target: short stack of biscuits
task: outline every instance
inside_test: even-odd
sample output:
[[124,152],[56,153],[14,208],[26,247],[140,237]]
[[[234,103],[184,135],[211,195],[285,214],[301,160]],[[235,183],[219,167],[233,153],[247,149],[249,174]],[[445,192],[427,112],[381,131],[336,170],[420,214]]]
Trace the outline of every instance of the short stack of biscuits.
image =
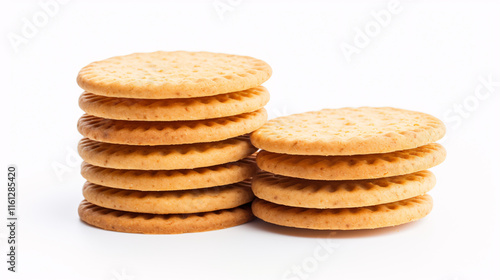
[[271,76],[271,68],[265,62],[251,57],[204,52],[159,52],[139,53],[111,58],[89,64],[80,71],[77,79],[79,86],[86,91],[79,98],[79,105],[85,113],[78,122],[78,130],[85,137],[79,142],[78,151],[84,161],[81,170],[82,175],[87,181],[83,188],[84,198],[78,210],[81,219],[90,225],[109,230],[136,233],[165,234],[207,231],[231,227],[250,221],[253,217],[250,207],[253,197],[249,180],[256,172],[255,157],[251,155],[257,150],[250,142],[248,134],[262,126],[267,121],[267,113],[263,107],[269,100],[269,93],[261,84]]
[[301,228],[331,230],[370,229],[404,224],[425,217],[432,210],[432,198],[426,193],[435,186],[435,177],[428,169],[441,163],[446,157],[445,149],[435,142],[445,135],[445,126],[439,119],[424,113],[392,108],[360,107],[354,108],[328,109],[283,117],[272,120],[251,135],[252,144],[263,150],[257,154],[257,164],[261,171],[253,178],[252,187],[256,198],[252,206],[255,216],[265,221],[278,225]]

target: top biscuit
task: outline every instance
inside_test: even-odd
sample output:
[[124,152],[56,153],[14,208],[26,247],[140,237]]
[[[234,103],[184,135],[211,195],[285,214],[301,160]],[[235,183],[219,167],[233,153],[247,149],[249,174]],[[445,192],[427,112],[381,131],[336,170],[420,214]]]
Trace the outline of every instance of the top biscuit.
[[251,141],[256,147],[275,153],[303,155],[347,155],[385,153],[414,148],[435,142],[445,135],[445,125],[439,119],[424,113],[387,107],[380,108],[372,107],[355,108],[327,109],[282,117],[271,120],[251,135]]
[[92,63],[84,67],[79,73],[77,79],[78,85],[86,91],[99,95],[115,97],[154,99],[183,98],[210,96],[219,94],[244,90],[258,86],[267,80],[271,75],[272,71],[270,66],[263,61],[251,57],[207,52],[192,52],[180,51],[170,52],[158,51],[150,53],[138,53],[110,58]]

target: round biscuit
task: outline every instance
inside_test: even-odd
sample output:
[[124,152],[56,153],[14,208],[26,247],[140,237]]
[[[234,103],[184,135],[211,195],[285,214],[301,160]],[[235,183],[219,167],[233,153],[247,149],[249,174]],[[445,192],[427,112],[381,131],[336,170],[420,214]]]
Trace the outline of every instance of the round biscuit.
[[286,116],[271,120],[251,135],[252,143],[258,148],[276,153],[300,155],[349,155],[386,153],[400,150],[411,149],[432,143],[443,137],[445,133],[445,125],[439,119],[424,113],[388,107],[362,107],[354,108],[327,109]]
[[86,200],[91,203],[105,208],[123,211],[153,214],[186,214],[202,212],[206,212],[232,208],[251,202],[254,198],[249,181],[244,181],[238,183],[222,186],[201,189],[172,191],[143,191],[116,189],[102,186],[87,182],[83,186],[83,194]]
[[97,166],[118,169],[161,170],[190,169],[217,165],[240,160],[254,153],[256,149],[245,135],[240,137],[232,138],[221,141],[208,143],[200,143],[181,145],[149,146],[142,146],[111,144],[91,140],[87,138],[83,138],[78,145],[78,151],[83,160],[88,163]]
[[226,185],[239,182],[249,178],[253,176],[257,169],[254,158],[250,157],[235,162],[231,162],[213,166],[203,167],[192,169],[168,170],[129,170],[106,168],[91,165],[85,162],[82,163],[81,174],[87,181],[108,187],[122,189],[148,191],[163,191],[195,189]]
[[78,213],[82,221],[93,226],[107,230],[114,231],[132,233],[155,234],[176,234],[217,230],[236,226],[251,221],[254,217],[248,204],[234,208],[209,212],[186,214],[147,214],[128,212],[109,209],[92,204],[85,200],[80,203]]
[[267,222],[278,225],[299,228],[326,230],[345,230],[370,229],[400,225],[421,219],[431,212],[433,203],[432,198],[426,194],[424,195],[391,203],[371,206],[352,208],[324,209],[316,209],[292,207],[279,205],[256,198],[252,205],[252,209],[255,216]]
[[205,142],[214,142],[250,133],[264,124],[267,119],[267,111],[263,108],[256,111],[233,116],[211,119],[191,121],[172,121],[168,122],[158,121],[129,121],[105,119],[85,114],[79,119],[77,128],[82,135],[90,139],[102,142],[117,144],[136,145],[170,145],[187,144]]
[[109,97],[96,95],[85,91],[79,98],[79,107],[88,114],[102,118],[120,120],[147,121],[174,121],[210,119],[231,116],[255,111],[264,107],[268,102],[270,97],[268,92],[263,86],[249,89],[242,91],[205,97],[174,99],[143,99],[121,98]]
[[261,60],[250,57],[218,53],[202,52],[172,51],[174,52],[157,51],[149,53],[137,53],[114,57],[92,63],[81,69],[77,77],[77,84],[85,90],[95,94],[113,97],[140,98],[147,99],[185,98],[216,95],[224,93],[240,91],[259,86],[271,76],[272,70],[268,64]]
[[260,151],[256,157],[257,164],[261,169],[269,172],[285,176],[299,178],[314,180],[349,180],[370,179],[395,176],[407,174],[428,169],[437,165],[444,161],[446,155],[446,151],[442,145],[435,143],[412,149],[380,154],[376,154],[345,156],[320,156],[290,155],[273,153],[266,151]]
[[256,196],[264,200],[277,204],[296,207],[324,209],[361,207],[387,203],[398,201],[425,194],[433,188],[436,182],[435,177],[430,171],[421,171],[409,174],[391,177],[375,179],[359,180],[324,181],[300,179],[278,175],[262,171],[253,177],[252,186],[252,190]]

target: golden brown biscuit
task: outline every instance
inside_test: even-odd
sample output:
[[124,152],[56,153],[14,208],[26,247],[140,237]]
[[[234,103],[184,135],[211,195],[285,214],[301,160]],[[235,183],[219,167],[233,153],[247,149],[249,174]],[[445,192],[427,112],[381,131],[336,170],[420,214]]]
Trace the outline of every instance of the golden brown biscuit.
[[259,152],[256,160],[259,167],[266,171],[284,176],[315,180],[348,180],[369,179],[402,175],[412,173],[430,168],[439,164],[444,161],[446,154],[444,147],[436,143],[435,143],[412,149],[381,154],[358,155],[350,156],[314,156],[278,154],[265,151]]
[[127,190],[110,188],[86,182],[83,188],[83,195],[88,202],[106,208],[123,211],[154,214],[186,214],[202,212],[206,212],[232,208],[251,202],[254,197],[248,180],[234,184],[208,188],[191,190],[169,191],[143,191]]
[[82,163],[81,174],[88,181],[97,184],[109,187],[123,189],[149,191],[163,191],[193,189],[205,188],[226,185],[236,183],[252,177],[255,173],[257,169],[254,158],[250,157],[237,161],[214,166],[196,168],[192,169],[168,170],[128,170],[105,168],[94,166],[85,162]]
[[242,91],[205,97],[173,99],[146,99],[116,98],[96,95],[88,92],[84,92],[79,99],[80,108],[88,114],[106,119],[127,120],[150,121],[171,121],[194,120],[210,119],[237,115],[254,111],[263,108],[269,100],[269,93],[263,86],[249,89]]
[[355,108],[327,109],[282,117],[271,120],[251,135],[252,144],[261,149],[276,153],[300,155],[351,155],[385,153],[414,148],[432,143],[443,137],[445,133],[445,126],[440,120],[428,114],[406,110],[386,107],[382,108],[367,107]]
[[367,206],[394,202],[425,194],[435,186],[435,176],[429,171],[421,171],[414,173],[403,175],[378,179],[335,181],[324,181],[300,179],[278,175],[262,171],[253,178],[252,185],[252,189],[255,195],[264,200],[277,204],[289,206],[308,208],[347,208]]
[[78,85],[85,90],[100,95],[118,97],[153,99],[180,98],[185,98],[216,95],[222,93],[235,92],[259,86],[271,76],[272,71],[270,66],[263,61],[250,57],[217,53],[176,51],[172,52],[158,51],[150,53],[136,53],[128,55],[114,57],[92,63],[84,67],[79,73],[77,79]]
[[213,119],[192,121],[152,122],[154,121],[129,121],[105,119],[88,115],[82,116],[78,122],[78,130],[83,136],[96,141],[118,144],[137,145],[171,145],[218,141],[246,134],[255,130],[264,124],[267,119],[267,114],[264,108],[259,110],[234,116]]
[[158,170],[190,169],[217,165],[235,161],[242,159],[250,155],[256,151],[246,136],[242,136],[217,142],[180,145],[152,146],[143,146],[123,145],[104,143],[91,140],[87,138],[82,139],[78,145],[78,152],[84,161],[96,166],[119,169]]
[[371,229],[399,225],[420,219],[426,216],[432,209],[432,199],[428,194],[392,203],[378,205],[355,208],[321,209],[316,209],[292,207],[274,204],[257,198],[253,201],[252,209],[255,216],[267,222],[284,226],[300,228],[328,230],[340,230]]
[[93,226],[107,230],[132,233],[157,234],[174,234],[209,231],[227,228],[239,225],[253,220],[253,215],[248,204],[234,208],[222,210],[192,214],[147,214],[119,211],[100,207],[83,200],[78,208],[78,212],[81,220]]

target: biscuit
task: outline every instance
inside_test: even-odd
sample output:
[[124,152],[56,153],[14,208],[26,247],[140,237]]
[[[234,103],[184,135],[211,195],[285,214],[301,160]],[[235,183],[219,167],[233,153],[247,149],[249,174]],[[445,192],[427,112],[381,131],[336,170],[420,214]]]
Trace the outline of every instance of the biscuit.
[[414,221],[424,217],[432,210],[432,198],[426,194],[425,195],[386,204],[354,208],[322,209],[315,209],[292,207],[274,204],[260,199],[255,199],[252,205],[252,209],[255,216],[267,222],[279,225],[291,227],[312,229],[329,230],[340,230],[371,229],[398,225]]
[[81,172],[82,176],[88,181],[96,184],[114,188],[147,191],[163,191],[193,189],[205,188],[226,185],[239,182],[249,178],[253,176],[257,169],[254,158],[250,157],[237,161],[214,166],[204,167],[193,169],[169,170],[128,170],[104,168],[92,165],[85,162],[82,163]]
[[436,182],[435,177],[430,171],[419,171],[419,172],[403,175],[377,179],[359,180],[337,181],[321,181],[307,180],[281,176],[266,172],[260,172],[253,178],[252,185],[252,189],[255,195],[264,200],[277,204],[289,206],[308,208],[318,208],[322,209],[331,208],[346,208],[368,206],[393,202],[406,199],[424,194],[433,188]]
[[84,92],[79,99],[80,108],[88,114],[106,119],[127,120],[152,121],[171,121],[194,120],[208,119],[232,116],[255,111],[264,107],[269,100],[269,93],[263,86],[249,89],[242,91],[205,97],[174,99],[142,99],[120,98],[109,97],[96,95],[88,92]]
[[78,151],[83,160],[88,163],[96,166],[119,169],[158,170],[190,169],[217,165],[236,161],[244,158],[255,152],[256,148],[251,145],[248,137],[242,136],[217,142],[180,145],[152,146],[140,146],[112,144],[94,141],[87,138],[82,139],[78,145]]
[[255,130],[264,124],[267,119],[267,114],[265,109],[259,109],[259,110],[234,116],[212,119],[192,121],[177,121],[165,122],[110,120],[88,115],[83,115],[78,122],[78,130],[83,136],[96,141],[118,144],[137,145],[168,145],[218,141],[246,134]]
[[93,226],[107,230],[132,233],[159,234],[174,234],[209,231],[227,228],[235,226],[251,221],[254,217],[248,204],[234,208],[193,214],[144,214],[114,210],[100,207],[83,200],[77,210],[82,221]]
[[440,120],[428,114],[400,109],[386,107],[382,108],[363,107],[355,108],[327,109],[282,117],[271,120],[251,135],[251,141],[258,148],[275,153],[305,155],[346,155],[386,153],[400,150],[411,149],[432,143],[443,137],[445,133],[445,126]]
[[105,208],[123,211],[154,214],[180,214],[206,212],[232,208],[251,202],[254,197],[248,180],[234,184],[194,190],[166,191],[143,191],[127,190],[110,188],[86,182],[83,188],[83,194],[86,200],[91,203]]
[[172,52],[159,51],[150,53],[136,53],[128,55],[114,57],[92,63],[84,67],[79,73],[77,79],[78,85],[85,90],[94,94],[115,97],[154,99],[179,98],[186,98],[215,95],[223,93],[234,92],[256,87],[266,81],[271,75],[272,71],[270,66],[263,61],[250,57],[217,53],[176,51]]
[[446,154],[444,147],[436,143],[426,145],[412,149],[381,154],[356,155],[352,156],[317,156],[295,155],[278,154],[265,151],[259,152],[256,159],[258,167],[269,172],[285,176],[299,178],[315,180],[346,180],[369,179],[402,175],[412,173],[430,168],[439,164],[444,161]]

